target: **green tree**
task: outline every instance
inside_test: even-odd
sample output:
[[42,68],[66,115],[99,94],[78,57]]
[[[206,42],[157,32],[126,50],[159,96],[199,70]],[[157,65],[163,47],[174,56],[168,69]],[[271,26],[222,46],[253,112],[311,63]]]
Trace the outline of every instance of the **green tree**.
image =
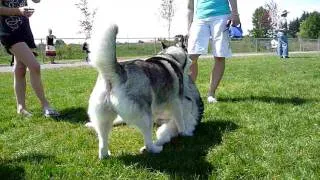
[[316,39],[320,38],[320,13],[315,11],[316,12],[311,13],[309,17],[308,17],[302,22],[300,26],[300,30],[299,35],[303,38],[307,38]]
[[90,10],[88,5],[88,0],[79,0],[79,2],[74,5],[80,10],[82,16],[80,20],[79,19],[81,30],[79,32],[84,34],[86,39],[88,39],[91,37],[91,33],[93,26],[95,16],[96,12],[96,9],[92,10]]
[[297,36],[298,31],[299,33],[300,24],[301,22],[299,18],[296,18],[296,19],[290,22],[289,25],[288,33],[289,35],[290,36],[294,38],[298,37]]
[[303,12],[303,13],[300,18],[297,18],[289,23],[289,28],[288,33],[291,37],[296,38],[299,32],[300,26],[302,21],[303,22],[308,16],[309,18],[310,13],[306,12]]
[[268,10],[261,6],[262,7],[257,8],[254,13],[252,18],[253,28],[253,29],[249,31],[250,35],[256,38],[264,38],[271,37],[272,35],[272,24],[270,16]]
[[304,21],[305,20],[309,17],[311,13],[307,12],[304,11],[302,15],[301,14],[300,22]]
[[269,17],[273,33],[274,32],[275,32],[277,28],[277,24],[279,19],[279,10],[278,6],[279,7],[275,0],[268,0],[265,4],[265,8],[268,12],[269,13]]
[[61,39],[57,39],[55,43],[56,47],[58,47],[66,45],[66,43]]

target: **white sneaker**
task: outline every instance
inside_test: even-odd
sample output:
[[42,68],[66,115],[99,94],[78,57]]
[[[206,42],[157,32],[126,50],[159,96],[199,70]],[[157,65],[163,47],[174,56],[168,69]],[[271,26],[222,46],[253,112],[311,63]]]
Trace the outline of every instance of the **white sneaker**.
[[50,118],[52,118],[60,116],[60,113],[55,110],[51,108],[45,108],[43,111],[44,116],[48,118],[52,117]]
[[209,96],[207,99],[207,100],[209,104],[216,103],[218,102],[217,99],[212,96]]

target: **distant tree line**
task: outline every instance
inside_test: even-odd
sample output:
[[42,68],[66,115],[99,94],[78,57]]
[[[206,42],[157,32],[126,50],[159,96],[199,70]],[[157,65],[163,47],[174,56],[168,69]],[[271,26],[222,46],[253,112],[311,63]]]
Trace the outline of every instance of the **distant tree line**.
[[[276,24],[279,18],[278,5],[272,0],[270,0],[263,6],[258,7],[254,12],[252,18],[253,29],[249,31],[249,35],[256,38],[269,38],[273,37],[276,33]],[[299,37],[304,38],[316,39],[320,38],[320,13],[316,11],[312,12],[305,12],[299,17],[289,22],[288,27],[288,33],[289,37],[295,38]]]

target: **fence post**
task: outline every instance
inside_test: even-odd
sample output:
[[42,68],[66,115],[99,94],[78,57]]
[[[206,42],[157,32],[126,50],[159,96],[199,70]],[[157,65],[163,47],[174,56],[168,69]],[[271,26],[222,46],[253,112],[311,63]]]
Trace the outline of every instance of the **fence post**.
[[299,44],[300,52],[302,52],[302,40],[303,39],[299,38]]
[[154,54],[157,54],[156,43],[157,39],[156,41],[156,38],[154,38]]
[[318,40],[318,51],[320,51],[320,37]]
[[40,40],[41,47],[40,45],[41,49],[40,47],[40,54],[42,54],[42,58],[43,64],[45,61],[45,52],[44,54],[45,50],[44,52],[43,47],[45,48],[47,47],[43,46],[42,37]]
[[258,51],[258,38],[255,38],[255,42],[256,50],[256,54]]

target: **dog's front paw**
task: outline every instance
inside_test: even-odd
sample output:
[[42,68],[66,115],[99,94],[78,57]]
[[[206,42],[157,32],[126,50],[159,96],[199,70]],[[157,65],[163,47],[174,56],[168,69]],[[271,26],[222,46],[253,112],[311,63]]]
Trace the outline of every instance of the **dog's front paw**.
[[99,158],[100,160],[108,158],[110,155],[111,157],[111,154],[109,150],[103,151],[105,150],[99,150]]
[[145,146],[141,148],[140,149],[140,153],[143,153],[141,154],[149,152],[152,153],[159,153],[163,150],[163,146],[158,146],[153,144],[153,145],[148,148]]

